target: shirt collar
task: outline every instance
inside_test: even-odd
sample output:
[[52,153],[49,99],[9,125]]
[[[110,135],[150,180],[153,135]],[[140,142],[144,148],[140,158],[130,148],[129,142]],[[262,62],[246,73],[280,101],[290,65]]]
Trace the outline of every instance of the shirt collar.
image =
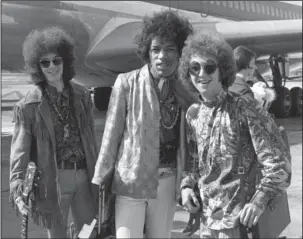
[[222,89],[215,99],[216,100],[208,101],[204,101],[204,100],[201,96],[200,94],[199,97],[200,102],[206,106],[211,108],[216,106],[220,104],[227,96],[227,91],[226,91]]
[[68,87],[65,85],[62,91],[63,92],[58,92],[57,89],[49,84],[46,84],[46,88],[50,95],[53,100],[57,100],[60,97],[66,98],[66,100],[69,96]]

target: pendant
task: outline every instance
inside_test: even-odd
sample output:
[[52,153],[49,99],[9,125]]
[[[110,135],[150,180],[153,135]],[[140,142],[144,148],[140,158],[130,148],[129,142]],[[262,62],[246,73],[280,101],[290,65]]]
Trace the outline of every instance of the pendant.
[[69,128],[68,130],[69,125],[67,123],[64,127],[64,140],[68,140],[67,139],[69,136]]

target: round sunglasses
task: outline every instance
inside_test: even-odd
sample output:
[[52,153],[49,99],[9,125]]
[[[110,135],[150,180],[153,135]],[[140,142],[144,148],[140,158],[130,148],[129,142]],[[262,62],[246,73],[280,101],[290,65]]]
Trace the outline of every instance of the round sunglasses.
[[194,76],[199,76],[200,72],[201,72],[201,68],[203,67],[203,71],[208,75],[210,75],[214,73],[218,66],[214,60],[208,59],[205,64],[201,65],[200,63],[193,61],[195,62],[190,63],[189,68],[189,73]]
[[55,57],[51,60],[48,59],[44,59],[40,60],[40,63],[41,67],[45,68],[49,68],[50,66],[50,62],[52,61],[55,66],[61,65],[63,60],[62,59],[61,57]]

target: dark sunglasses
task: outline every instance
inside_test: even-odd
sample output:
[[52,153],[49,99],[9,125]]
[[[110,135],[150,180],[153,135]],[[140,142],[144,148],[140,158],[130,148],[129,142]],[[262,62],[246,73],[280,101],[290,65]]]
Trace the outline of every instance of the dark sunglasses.
[[62,58],[60,57],[54,57],[50,62],[50,60],[46,59],[41,60],[40,63],[41,67],[45,68],[49,68],[50,64],[51,61],[52,61],[55,66],[61,65],[62,63]]
[[[206,74],[210,75],[214,73],[217,68],[217,66],[216,62],[210,59],[208,59],[204,65],[203,63],[203,70]],[[199,75],[201,71],[202,65],[201,67],[200,63],[193,61],[195,62],[190,63],[189,68],[189,73],[194,76],[199,76]]]

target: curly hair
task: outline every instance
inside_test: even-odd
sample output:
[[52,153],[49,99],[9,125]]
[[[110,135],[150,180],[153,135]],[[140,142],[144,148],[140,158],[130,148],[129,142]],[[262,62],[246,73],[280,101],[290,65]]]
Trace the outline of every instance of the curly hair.
[[236,63],[237,69],[237,71],[242,71],[240,70],[247,69],[249,65],[249,64],[252,59],[257,57],[256,53],[255,53],[251,50],[248,48],[244,46],[239,46],[235,48],[233,52]]
[[222,85],[223,89],[227,90],[227,88],[233,84],[235,77],[236,72],[236,68],[235,61],[233,57],[233,51],[231,47],[225,40],[225,39],[218,34],[214,32],[210,31],[198,31],[193,35],[189,37],[183,50],[178,71],[179,71],[180,80],[191,89],[195,89],[193,85],[189,79],[189,68],[190,58],[194,55],[198,55],[209,54],[215,57],[219,68],[220,76],[220,81]]
[[32,82],[36,85],[43,84],[46,80],[39,63],[41,57],[45,54],[50,53],[54,53],[59,55],[63,60],[63,72],[62,76],[64,83],[68,82],[73,78],[75,74],[74,63],[75,59],[74,50],[74,41],[65,31],[60,28],[56,26],[52,26],[42,29],[36,29],[30,32],[26,38],[23,44],[23,55],[25,63],[25,68],[30,75]]
[[177,46],[180,57],[181,55],[182,49],[188,36],[194,32],[192,26],[188,20],[180,16],[176,13],[169,10],[156,13],[151,17],[146,16],[143,20],[143,25],[139,34],[135,38],[135,42],[137,45],[137,54],[145,63],[149,63],[149,53],[151,42],[154,37],[159,37],[164,40],[173,41]]

